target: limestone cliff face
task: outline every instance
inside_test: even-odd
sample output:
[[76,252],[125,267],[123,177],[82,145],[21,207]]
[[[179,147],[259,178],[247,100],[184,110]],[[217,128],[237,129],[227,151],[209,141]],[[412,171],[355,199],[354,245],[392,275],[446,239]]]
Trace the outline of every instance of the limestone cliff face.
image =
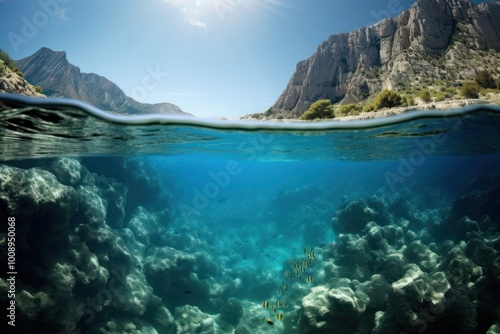
[[155,104],[141,103],[127,96],[117,85],[106,78],[93,73],[82,73],[79,68],[68,62],[65,52],[56,52],[46,48],[42,48],[33,55],[15,62],[17,66],[23,73],[25,78],[33,84],[40,85],[47,96],[54,97],[64,97],[77,99],[90,104],[104,110],[123,113],[153,113],[178,114],[191,115],[184,112],[177,106],[170,103],[161,103]]
[[2,92],[13,93],[33,97],[45,97],[45,95],[36,92],[35,87],[16,73],[9,68],[0,60],[0,93]]
[[[500,2],[485,2],[477,6],[468,0],[418,0],[412,7],[395,17],[383,20],[371,26],[358,29],[349,33],[333,35],[323,42],[309,59],[299,62],[293,75],[284,91],[274,105],[274,108],[289,110],[300,116],[317,99],[327,99],[348,103],[361,101],[369,95],[384,88],[393,88],[397,83],[418,75],[423,72],[436,69],[426,60],[426,56],[438,57],[444,54],[455,41],[455,37],[460,33],[475,49],[500,51]],[[454,64],[446,64],[451,70]]]

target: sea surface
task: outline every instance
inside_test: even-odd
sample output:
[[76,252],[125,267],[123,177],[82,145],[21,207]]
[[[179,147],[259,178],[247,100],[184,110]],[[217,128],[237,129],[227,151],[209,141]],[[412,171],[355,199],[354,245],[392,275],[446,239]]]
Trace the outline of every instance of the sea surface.
[[104,112],[77,101],[61,99],[32,99],[6,94],[0,96],[0,201],[2,268],[0,286],[6,321],[13,333],[358,333],[499,333],[500,325],[500,108],[482,105],[455,110],[429,110],[369,121],[281,122],[220,121],[160,115],[130,116]]

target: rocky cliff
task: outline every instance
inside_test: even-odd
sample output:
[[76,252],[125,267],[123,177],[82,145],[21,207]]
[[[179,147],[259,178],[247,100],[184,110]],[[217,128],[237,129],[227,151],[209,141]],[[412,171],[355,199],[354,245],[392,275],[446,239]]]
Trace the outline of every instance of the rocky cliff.
[[0,62],[0,93],[4,92],[13,93],[19,94],[32,97],[45,97],[45,95],[41,94],[36,91],[35,87],[28,82],[19,75],[11,70],[1,59]]
[[[486,2],[476,5],[468,0],[418,0],[412,7],[397,16],[351,32],[333,35],[323,42],[309,59],[299,62],[286,88],[272,108],[290,111],[296,115],[301,115],[314,102],[319,99],[329,99],[333,102],[351,103],[361,101],[384,88],[395,89],[409,82],[415,83],[421,79],[428,80],[451,80],[466,79],[473,76],[475,66],[487,66],[481,59],[484,53],[492,54],[500,51],[500,2]],[[498,53],[494,55],[498,60]]]
[[191,115],[184,112],[177,106],[170,103],[163,103],[153,104],[141,103],[129,97],[115,84],[106,78],[93,73],[82,73],[79,68],[68,62],[65,52],[55,52],[48,48],[42,48],[34,54],[16,62],[17,67],[23,72],[26,79],[33,84],[42,86],[44,94],[50,97],[64,97],[77,99],[95,106],[103,110],[130,114],[145,113],[180,114]]

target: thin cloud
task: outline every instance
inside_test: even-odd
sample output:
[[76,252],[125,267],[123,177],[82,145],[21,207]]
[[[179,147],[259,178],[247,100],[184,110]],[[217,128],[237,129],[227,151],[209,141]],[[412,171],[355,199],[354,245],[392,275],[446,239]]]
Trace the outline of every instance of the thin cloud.
[[200,9],[201,4],[201,0],[164,0],[165,3],[167,3],[176,8],[179,9],[183,16],[185,21],[190,25],[199,28],[207,30],[208,28],[207,24],[201,19],[202,13]]

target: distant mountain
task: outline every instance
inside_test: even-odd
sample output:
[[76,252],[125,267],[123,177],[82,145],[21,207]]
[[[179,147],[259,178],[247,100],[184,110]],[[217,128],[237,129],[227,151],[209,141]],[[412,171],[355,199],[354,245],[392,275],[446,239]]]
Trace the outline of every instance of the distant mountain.
[[90,104],[103,110],[115,112],[133,114],[152,113],[191,115],[184,112],[177,106],[170,103],[161,103],[155,104],[141,103],[128,96],[115,84],[106,78],[93,73],[82,73],[78,67],[68,62],[65,52],[57,52],[44,47],[32,55],[16,62],[16,65],[23,73],[24,78],[32,84],[41,86],[44,94],[50,97],[61,97],[77,99]]
[[415,91],[440,81],[456,82],[472,79],[477,69],[485,69],[499,75],[500,57],[500,1],[486,2],[476,5],[468,0],[417,0],[411,7],[396,17],[385,19],[373,25],[355,30],[351,32],[333,35],[323,42],[309,59],[299,62],[287,86],[270,111],[288,111],[298,116],[308,109],[312,103],[320,99],[327,99],[344,104],[361,102],[385,88],[399,90]]

